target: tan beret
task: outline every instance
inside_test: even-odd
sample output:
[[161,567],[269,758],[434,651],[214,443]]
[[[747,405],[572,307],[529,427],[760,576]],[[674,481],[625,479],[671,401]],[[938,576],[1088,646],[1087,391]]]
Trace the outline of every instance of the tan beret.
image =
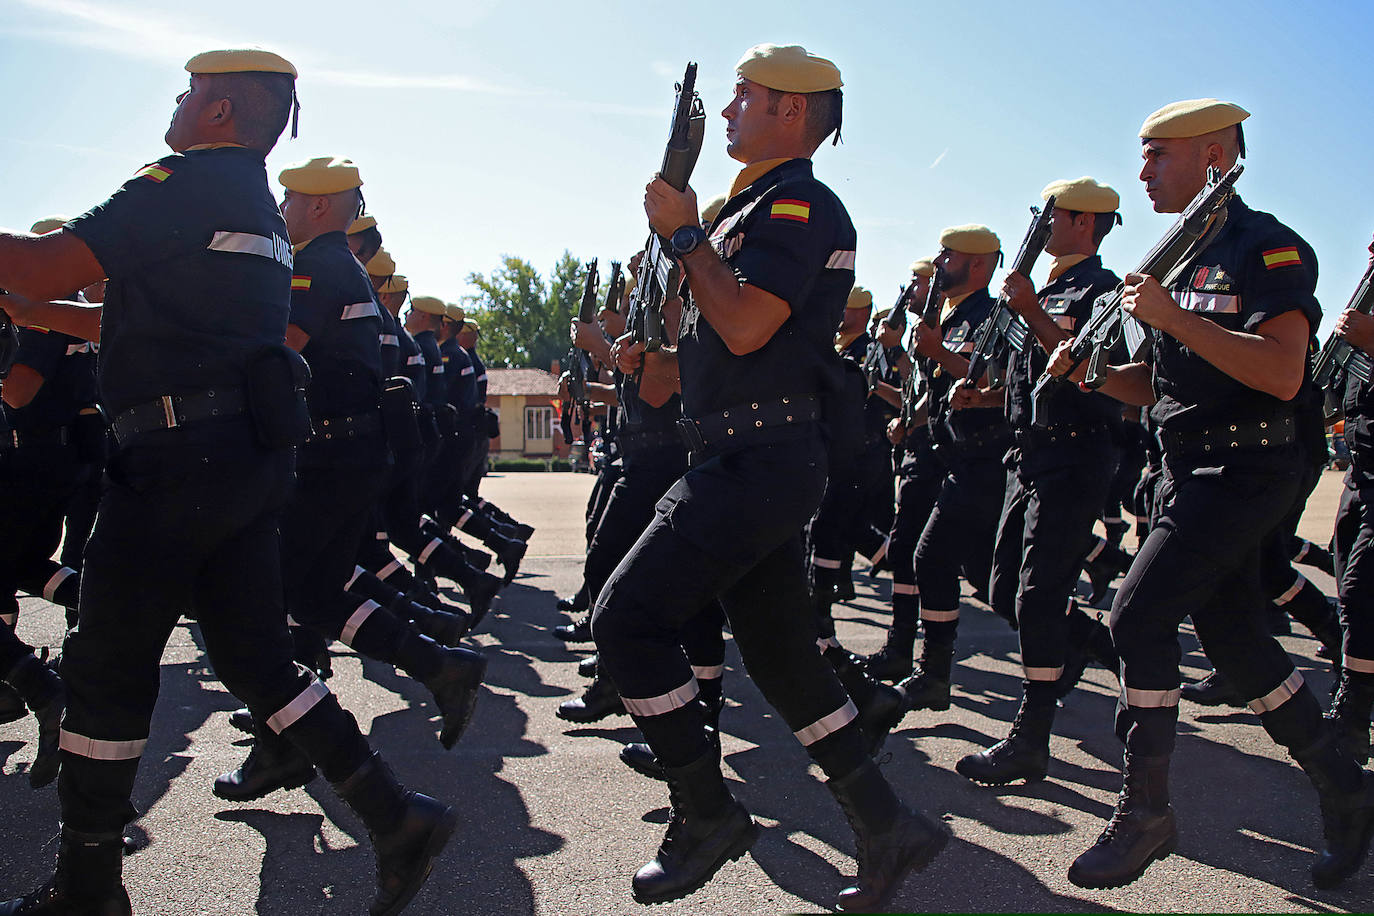
[[290,74],[293,78],[299,76],[295,66],[276,53],[258,48],[243,48],[208,51],[198,54],[190,59],[185,66],[186,71],[195,74],[214,74],[248,72],[264,72]]
[[913,276],[933,277],[935,271],[933,258],[922,258],[913,262],[910,266],[910,271]]
[[354,235],[376,227],[377,223],[374,217],[370,215],[363,215],[354,221],[347,231],[347,235]]
[[703,222],[708,224],[714,221],[728,199],[727,194],[718,194],[708,200],[702,209],[701,213]]
[[1111,213],[1116,211],[1120,204],[1119,194],[1112,188],[1087,176],[1078,179],[1053,181],[1042,190],[1042,199],[1047,201],[1053,195],[1056,199],[1056,207],[1073,211],[1093,213]]
[[405,276],[398,274],[392,274],[378,290],[379,293],[402,293],[408,291],[408,282]]
[[363,183],[356,165],[347,158],[325,156],[314,158],[288,167],[279,174],[279,181],[284,187],[297,193],[320,196],[339,193],[361,187]]
[[445,303],[441,300],[435,297],[429,296],[421,296],[417,297],[413,297],[411,301],[412,307],[423,313],[440,316],[445,316],[447,308]]
[[880,310],[872,316],[874,321],[881,321],[887,317],[892,311],[891,307]]
[[846,304],[846,309],[863,309],[870,308],[872,304],[872,293],[861,286],[855,285],[850,292]]
[[839,69],[832,61],[812,55],[799,45],[780,45],[765,43],[750,48],[736,65],[737,74],[768,88],[785,92],[808,93],[837,89],[843,85]]
[[1191,138],[1236,125],[1249,117],[1249,112],[1237,105],[1212,98],[1178,101],[1165,106],[1146,118],[1138,135],[1143,139]]
[[480,328],[477,322],[469,319],[464,322],[461,330],[466,331],[471,330],[480,334]]
[[445,303],[445,310],[444,314],[446,318],[452,320],[461,324],[465,318],[465,311],[460,305],[453,303]]
[[368,275],[376,277],[387,277],[396,273],[396,263],[384,248],[378,251],[365,265]]
[[43,218],[35,222],[30,230],[32,234],[41,235],[55,231],[65,225],[70,219],[69,217],[58,215]]
[[972,255],[983,255],[997,253],[1001,249],[1000,240],[994,232],[984,225],[978,224],[968,224],[945,229],[940,235],[940,247],[961,253]]

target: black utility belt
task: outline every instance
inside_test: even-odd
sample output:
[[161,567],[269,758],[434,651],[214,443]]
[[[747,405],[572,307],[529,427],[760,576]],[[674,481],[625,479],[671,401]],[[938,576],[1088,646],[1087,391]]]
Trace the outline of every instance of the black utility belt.
[[763,401],[743,403],[720,412],[695,419],[683,417],[676,424],[682,441],[692,454],[694,460],[700,460],[699,456],[754,446],[770,444],[796,438],[810,425],[819,422],[822,417],[821,400],[815,393]]
[[244,414],[249,409],[244,390],[237,386],[224,386],[186,394],[166,395],[124,410],[115,416],[111,424],[117,441],[121,446],[140,434],[158,430],[171,429],[212,419],[233,417]]
[[1044,428],[1034,427],[1025,428],[1017,427],[1014,431],[1016,442],[1023,447],[1035,448],[1058,444],[1067,444],[1071,445],[1086,444],[1098,445],[1112,435],[1110,429],[1104,424],[1080,424],[1056,423]]
[[55,447],[66,446],[71,440],[71,427],[63,426],[29,430],[12,430],[0,432],[0,451],[7,451],[12,449],[36,447]]
[[1192,431],[1179,431],[1159,430],[1159,438],[1167,457],[1217,455],[1240,449],[1249,450],[1279,447],[1294,442],[1296,438],[1295,422],[1291,415],[1280,419],[1223,424]]
[[382,415],[379,407],[354,414],[328,417],[311,417],[311,423],[314,433],[306,440],[307,444],[330,441],[346,441],[370,436],[381,433],[383,429]]
[[1001,425],[991,425],[969,430],[958,430],[950,423],[948,430],[950,434],[948,444],[957,454],[979,456],[986,452],[990,454],[1003,452],[1011,445],[1012,437],[1009,428]]
[[620,434],[619,441],[621,452],[626,455],[635,455],[652,450],[671,448],[679,450],[683,449],[683,440],[678,427],[664,430],[634,431],[625,431]]

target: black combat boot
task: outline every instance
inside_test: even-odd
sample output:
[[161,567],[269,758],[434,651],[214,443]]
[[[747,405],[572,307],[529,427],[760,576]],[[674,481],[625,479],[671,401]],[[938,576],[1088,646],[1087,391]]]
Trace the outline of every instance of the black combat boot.
[[[637,742],[624,745],[619,754],[621,761],[633,770],[646,777],[660,781],[667,781],[667,772],[647,743]],[[699,700],[704,709],[706,737],[715,749],[717,764],[721,756],[721,739],[719,729],[719,720],[726,701],[722,696],[713,701]]]
[[1216,706],[1223,705],[1239,708],[1246,706],[1245,701],[1231,682],[1218,670],[1213,670],[1202,681],[1182,686],[1180,693],[1182,698],[1204,706]]
[[906,694],[908,710],[930,709],[940,711],[947,710],[950,705],[951,675],[954,649],[953,643],[938,643],[928,637],[923,641],[921,658],[912,675],[899,682],[897,686]]
[[369,907],[369,916],[394,916],[405,908],[429,875],[433,862],[451,837],[458,816],[453,808],[425,795],[404,789],[379,755],[375,754],[351,776],[333,787],[367,826],[376,853],[377,869],[377,892]]
[[495,551],[497,560],[504,568],[503,585],[509,584],[518,573],[519,566],[527,550],[527,543],[511,538],[505,538],[494,534],[483,540],[485,544]]
[[28,776],[32,788],[40,788],[49,785],[57,776],[60,758],[59,744],[61,719],[65,708],[65,692],[61,679],[52,669],[35,655],[29,654],[4,676],[4,681],[11,685],[35,715],[38,721],[38,747]]
[[841,778],[828,780],[827,785],[846,815],[855,834],[858,870],[856,884],[839,892],[837,907],[839,912],[875,912],[883,909],[909,873],[923,869],[941,851],[948,839],[947,831],[918,812],[910,810],[893,792],[874,762],[867,760],[857,770]]
[[893,728],[897,727],[907,710],[907,699],[900,689],[873,679],[865,670],[862,658],[841,648],[833,647],[823,652],[858,709],[858,722],[865,741],[865,747],[870,756],[876,756]]
[[956,764],[956,771],[972,781],[985,786],[1002,786],[1018,780],[1033,782],[1046,778],[1050,755],[1049,747],[1051,731],[1057,704],[1053,689],[1047,691],[1033,688],[1023,697],[1007,738],[982,751],[962,757]]
[[681,898],[699,889],[728,861],[740,859],[758,837],[758,827],[748,812],[730,793],[723,780],[715,750],[709,752],[684,767],[666,768],[671,808],[666,834],[654,859],[639,869],[632,880],[632,895],[641,904],[661,903]]
[[1374,706],[1374,675],[1359,673],[1344,669],[1331,708],[1326,717],[1332,724],[1342,745],[1361,766],[1368,764],[1371,754],[1370,730],[1371,710]]
[[289,740],[267,728],[259,730],[247,757],[239,768],[216,778],[212,790],[215,796],[229,801],[246,802],[264,797],[280,789],[285,790],[303,787],[316,777],[316,770],[309,758]]
[[487,658],[480,652],[463,647],[444,647],[406,627],[401,636],[395,654],[395,664],[417,678],[432,694],[442,718],[440,741],[444,749],[451,749],[458,741],[470,720],[477,701],[487,665]]
[[1069,881],[1079,887],[1096,889],[1120,887],[1134,882],[1154,860],[1163,860],[1176,849],[1177,829],[1174,813],[1169,803],[1168,782],[1169,756],[1150,757],[1136,756],[1127,751],[1124,762],[1123,785],[1114,813],[1096,843],[1075,860],[1068,872]]
[[592,678],[596,677],[599,667],[599,653],[594,653],[579,662],[577,668],[578,674],[587,678]]
[[1374,831],[1374,775],[1358,767],[1333,735],[1326,734],[1309,748],[1289,751],[1307,775],[1318,794],[1326,845],[1310,868],[1311,879],[1318,888],[1327,889],[1337,886],[1356,872],[1367,854]]
[[289,630],[293,643],[293,659],[313,672],[317,678],[323,681],[333,676],[332,663],[327,640],[314,629],[304,626],[291,626]]
[[0,903],[0,916],[132,916],[131,904],[122,881],[123,838],[121,833],[97,834],[83,833],[64,827],[61,834],[55,873],[42,888],[21,898]]
[[580,723],[589,723],[598,721],[612,715],[622,715],[627,713],[619,694],[613,683],[605,676],[598,675],[592,682],[581,697],[561,702],[556,714],[560,719]]
[[584,643],[592,641],[591,623],[590,614],[569,624],[565,624],[554,627],[552,631],[556,637],[565,642],[572,643]]
[[471,628],[469,615],[456,607],[457,613],[447,610],[438,610],[414,601],[404,595],[398,595],[388,606],[388,610],[398,617],[412,622],[418,631],[443,646],[454,646]]
[[560,612],[570,615],[588,612],[588,600],[585,584],[573,598],[559,598],[556,603],[556,609]]
[[253,718],[250,710],[246,707],[242,707],[231,712],[228,721],[231,726],[243,733],[255,736],[257,732],[257,726]]
[[865,666],[870,676],[878,680],[887,681],[898,681],[910,675],[913,670],[914,646],[917,632],[915,628],[901,627],[894,625],[889,628],[885,644],[879,651],[865,659]]

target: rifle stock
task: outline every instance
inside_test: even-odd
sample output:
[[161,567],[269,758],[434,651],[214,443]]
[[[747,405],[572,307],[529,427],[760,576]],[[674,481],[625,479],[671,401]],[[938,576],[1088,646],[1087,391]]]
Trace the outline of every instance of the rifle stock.
[[[570,397],[581,408],[585,422],[590,410],[590,400],[586,385],[589,368],[589,357],[587,352],[573,345],[568,354],[569,389]],[[594,258],[588,265],[586,273],[584,287],[578,315],[580,321],[587,322],[594,321],[599,287],[598,261]],[[618,273],[619,264],[614,266]]]

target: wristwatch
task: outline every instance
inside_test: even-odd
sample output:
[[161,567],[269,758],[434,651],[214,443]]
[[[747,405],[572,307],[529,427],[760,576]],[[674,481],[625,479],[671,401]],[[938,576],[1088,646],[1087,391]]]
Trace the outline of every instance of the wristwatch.
[[707,234],[699,225],[687,224],[676,229],[672,234],[669,241],[672,252],[677,258],[682,258],[692,253],[700,245],[707,240]]

